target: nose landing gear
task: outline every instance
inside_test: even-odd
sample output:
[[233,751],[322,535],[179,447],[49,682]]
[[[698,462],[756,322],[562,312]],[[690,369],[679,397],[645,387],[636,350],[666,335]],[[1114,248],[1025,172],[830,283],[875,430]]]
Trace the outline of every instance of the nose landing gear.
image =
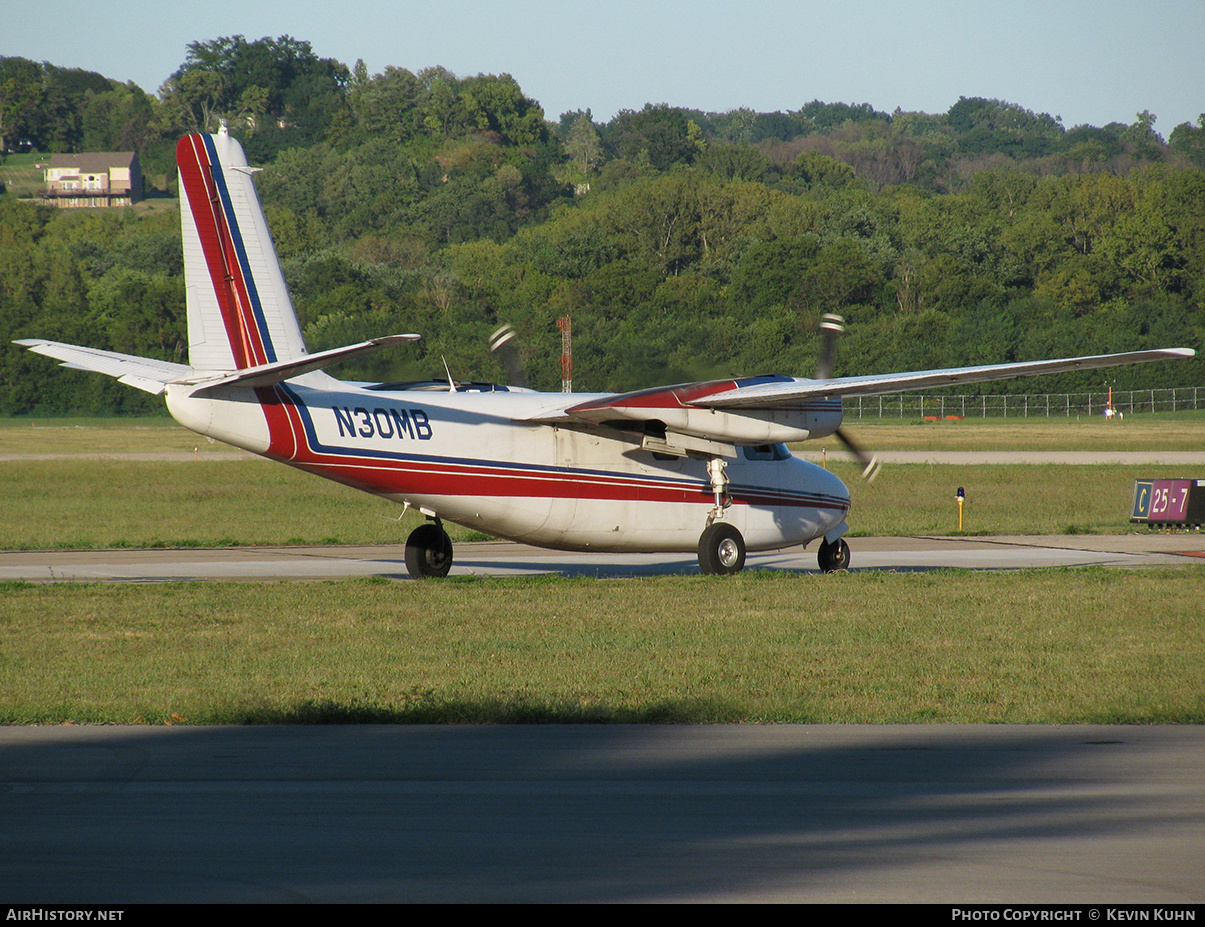
[[849,546],[842,538],[832,543],[822,542],[818,552],[818,564],[821,570],[826,573],[839,572],[848,570],[851,556]]

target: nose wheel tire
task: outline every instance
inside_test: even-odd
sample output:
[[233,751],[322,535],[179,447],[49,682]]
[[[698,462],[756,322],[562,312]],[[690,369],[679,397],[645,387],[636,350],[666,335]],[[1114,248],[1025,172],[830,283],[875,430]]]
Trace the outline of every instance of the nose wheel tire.
[[453,560],[453,550],[451,540],[441,526],[428,522],[416,528],[408,537],[405,548],[405,556],[408,573],[415,579],[442,578],[448,576]]
[[821,570],[828,573],[848,570],[850,562],[850,549],[848,545],[843,539],[830,544],[826,542],[821,543],[818,554],[818,563]]
[[745,565],[746,547],[743,538],[736,528],[726,522],[717,522],[707,527],[702,534],[698,546],[698,558],[702,573],[713,575],[728,575],[740,572]]

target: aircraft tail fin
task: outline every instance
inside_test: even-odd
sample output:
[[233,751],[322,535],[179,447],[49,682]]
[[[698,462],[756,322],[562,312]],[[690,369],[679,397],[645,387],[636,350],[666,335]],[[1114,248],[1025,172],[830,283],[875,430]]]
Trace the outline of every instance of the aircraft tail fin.
[[307,352],[264,215],[242,147],[224,128],[215,135],[187,135],[176,145],[179,168],[190,365],[196,370],[242,370],[302,358]]

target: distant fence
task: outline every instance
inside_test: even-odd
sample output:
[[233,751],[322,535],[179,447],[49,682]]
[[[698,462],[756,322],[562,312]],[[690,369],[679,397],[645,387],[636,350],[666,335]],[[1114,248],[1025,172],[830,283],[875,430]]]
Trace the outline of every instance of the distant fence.
[[[974,395],[895,394],[864,397],[847,397],[844,402],[844,419],[904,418],[923,419],[1007,417],[1037,417],[1104,416],[1110,399],[1107,392],[1085,393]],[[1205,388],[1185,388],[1121,391],[1112,391],[1112,409],[1124,415],[1147,412],[1173,412],[1205,408]]]

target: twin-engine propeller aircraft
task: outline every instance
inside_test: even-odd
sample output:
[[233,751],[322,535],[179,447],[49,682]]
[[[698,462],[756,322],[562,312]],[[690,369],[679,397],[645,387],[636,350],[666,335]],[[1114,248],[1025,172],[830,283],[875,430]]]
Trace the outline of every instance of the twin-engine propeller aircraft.
[[224,129],[215,135],[189,135],[178,146],[190,364],[184,365],[36,339],[17,342],[72,367],[106,374],[165,399],[174,419],[196,432],[417,509],[429,519],[406,540],[406,567],[415,578],[447,576],[454,554],[441,520],[548,549],[696,552],[703,573],[730,574],[742,570],[747,550],[772,550],[820,539],[818,561],[824,571],[844,569],[851,558],[845,540],[850,493],[837,476],[791,455],[785,443],[836,435],[873,471],[875,463],[842,433],[842,398],[1193,356],[1188,348],[871,376],[829,378],[839,319],[827,317],[821,367],[815,379],[768,376],[710,381],[616,394],[541,393],[521,388],[475,384],[380,384],[338,381],[321,368],[420,337],[404,333],[310,355],[306,349],[242,148]]

